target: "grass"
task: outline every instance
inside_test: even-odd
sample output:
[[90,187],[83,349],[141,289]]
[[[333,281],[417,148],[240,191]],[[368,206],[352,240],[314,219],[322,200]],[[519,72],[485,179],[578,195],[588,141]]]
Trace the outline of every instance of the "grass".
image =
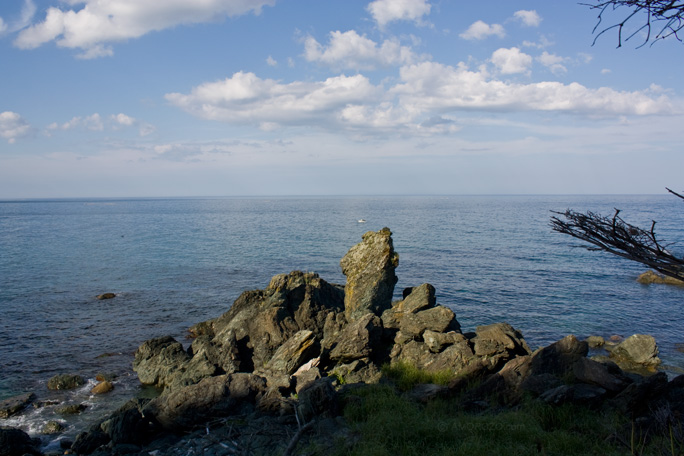
[[466,455],[616,455],[681,454],[682,448],[673,446],[673,440],[667,437],[631,439],[631,422],[617,413],[599,411],[575,405],[552,406],[537,400],[526,400],[514,408],[491,409],[484,413],[471,413],[462,409],[458,398],[433,400],[425,404],[418,404],[401,393],[416,384],[430,379],[448,383],[447,374],[427,374],[404,364],[384,367],[383,372],[390,381],[355,389],[344,399],[344,418],[360,438],[353,446],[339,447],[337,455],[389,456]]
[[446,370],[433,373],[422,370],[407,362],[399,362],[391,364],[385,364],[382,368],[382,372],[385,377],[390,380],[402,391],[407,391],[413,388],[416,384],[423,383],[431,383],[439,385],[448,385],[455,377],[452,371]]

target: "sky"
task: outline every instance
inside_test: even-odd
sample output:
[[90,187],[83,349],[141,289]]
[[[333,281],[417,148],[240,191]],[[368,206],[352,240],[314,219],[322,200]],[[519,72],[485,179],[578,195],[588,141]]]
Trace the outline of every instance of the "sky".
[[643,17],[635,16],[626,26],[621,47],[615,28],[597,36],[604,27],[621,21],[629,10],[608,11],[596,30],[598,12],[576,1],[318,0],[5,0],[0,3],[0,198],[141,197],[272,195],[533,194],[665,194],[665,188],[684,189],[684,45],[675,38],[644,44]]

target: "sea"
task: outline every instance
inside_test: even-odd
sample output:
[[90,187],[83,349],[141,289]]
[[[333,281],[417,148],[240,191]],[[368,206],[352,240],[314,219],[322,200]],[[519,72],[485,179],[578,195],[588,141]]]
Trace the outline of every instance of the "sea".
[[[673,253],[684,257],[684,201],[665,192],[661,195],[267,197],[61,199],[0,201],[0,399],[32,391],[43,406],[30,408],[21,415],[0,421],[0,425],[19,427],[36,436],[48,420],[57,420],[67,428],[63,434],[43,438],[48,447],[74,435],[123,404],[130,397],[146,393],[130,368],[136,348],[147,339],[170,334],[188,346],[187,330],[192,324],[222,315],[244,290],[264,289],[273,275],[298,270],[316,272],[328,282],[345,284],[339,261],[365,232],[390,227],[398,257],[396,299],[404,288],[430,282],[436,289],[437,302],[454,310],[464,332],[495,322],[507,322],[522,332],[531,348],[541,347],[572,333],[581,339],[590,335],[626,337],[638,333],[655,336],[666,372],[672,376],[684,371],[684,287],[639,284],[635,279],[646,267],[610,254],[589,250],[584,242],[551,230],[552,211],[573,210],[611,215],[618,209],[626,222],[647,228],[656,220],[655,231]],[[60,373],[79,373],[88,383],[75,391],[48,392],[46,381]],[[100,396],[90,394],[97,374],[116,375],[114,392]],[[58,405],[75,402],[89,406],[78,416],[61,416],[54,411]],[[117,294],[113,300],[98,300],[95,296],[109,292]]]

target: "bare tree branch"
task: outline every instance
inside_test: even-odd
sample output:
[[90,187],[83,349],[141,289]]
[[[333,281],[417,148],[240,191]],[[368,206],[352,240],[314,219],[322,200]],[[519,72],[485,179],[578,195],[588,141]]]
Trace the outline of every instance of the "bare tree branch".
[[[651,44],[671,36],[681,42],[680,34],[684,28],[684,0],[595,0],[595,3],[579,3],[593,10],[598,10],[598,21],[592,33],[596,33],[604,19],[604,15],[624,7],[631,10],[621,22],[605,27],[596,36],[592,45],[596,43],[599,37],[610,30],[617,28],[618,38],[618,48],[622,46],[623,40],[623,27],[637,15],[644,16],[644,23],[626,38],[625,42],[645,30],[646,34],[645,40],[639,47],[643,46],[651,40]],[[654,28],[659,31],[653,36]]]
[[[666,275],[684,281],[684,259],[672,255],[655,234],[656,221],[652,221],[652,225],[648,231],[627,223],[619,216],[620,210],[616,209],[613,217],[605,217],[592,212],[580,213],[569,209],[564,212],[552,211],[555,215],[551,217],[551,227],[555,231],[569,235],[587,242],[595,246],[592,250],[598,250],[605,251],[624,258],[644,264]],[[684,196],[668,189],[669,192],[684,200]]]

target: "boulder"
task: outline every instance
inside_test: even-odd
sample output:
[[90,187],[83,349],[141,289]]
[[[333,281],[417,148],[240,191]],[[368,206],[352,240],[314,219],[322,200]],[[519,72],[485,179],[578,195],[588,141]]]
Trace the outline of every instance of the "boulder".
[[432,346],[428,343],[412,340],[406,343],[399,344],[395,344],[390,355],[391,357],[391,362],[404,362],[430,372],[438,372],[448,370],[458,374],[474,361],[475,356],[469,343],[463,335],[458,333],[453,333],[453,343],[449,344],[439,352],[435,353]]
[[9,398],[0,401],[0,418],[7,418],[21,411],[35,399],[35,394],[31,393],[27,393]]
[[317,417],[331,417],[336,416],[339,412],[339,403],[337,394],[332,384],[332,378],[324,378],[315,381],[300,391],[298,397],[297,411],[304,422],[308,422]]
[[52,435],[60,433],[64,430],[64,426],[59,422],[54,420],[50,420],[44,424],[44,425],[41,429],[40,433],[44,435]]
[[331,350],[328,357],[335,362],[346,363],[358,359],[370,357],[373,351],[379,344],[382,334],[382,322],[380,318],[371,313],[366,313],[366,315],[349,324],[341,331],[336,339],[331,344]]
[[489,370],[495,370],[502,366],[507,362],[517,356],[524,356],[532,353],[522,336],[522,334],[507,323],[496,323],[491,325],[481,326],[477,326],[475,335],[470,341],[473,345],[475,356],[484,359],[491,366]]
[[625,339],[612,349],[610,356],[614,361],[624,369],[630,370],[639,369],[655,370],[661,361],[658,357],[658,350],[655,339],[651,336],[647,335],[635,334]]
[[603,337],[599,336],[590,336],[586,338],[587,345],[588,343],[589,348],[599,348],[605,345],[605,340]]
[[560,405],[566,403],[571,403],[583,405],[596,405],[598,400],[602,399],[606,395],[606,390],[596,385],[580,384],[575,384],[571,385],[562,385],[545,392],[539,397],[546,402],[555,405]]
[[255,375],[246,373],[236,373],[206,378],[196,384],[187,386],[170,392],[151,401],[143,410],[145,416],[151,415],[164,429],[175,431],[189,428],[209,418],[225,416],[239,412],[241,406],[248,402],[253,403],[266,392],[266,379]]
[[100,423],[99,428],[108,438],[112,445],[125,444],[139,444],[144,442],[150,438],[150,423],[142,414],[141,409],[146,403],[137,399],[132,399],[126,403],[106,419]]
[[53,377],[48,381],[47,385],[48,389],[53,390],[67,390],[76,388],[85,384],[85,380],[79,375],[67,374],[61,374]]
[[450,309],[443,306],[435,306],[435,307],[417,312],[405,314],[400,320],[399,325],[399,329],[405,337],[412,338],[423,338],[423,333],[427,330],[439,333],[450,331],[460,331],[460,326],[456,320],[454,312]]
[[39,455],[42,453],[38,450],[39,442],[30,438],[30,436],[20,429],[10,428],[0,428],[0,456],[14,456],[35,455]]
[[531,374],[536,375],[547,373],[560,376],[572,371],[574,364],[580,359],[585,357],[588,353],[588,344],[584,341],[580,341],[573,335],[568,335],[562,339],[548,346],[536,351],[532,356],[531,363]]
[[99,383],[92,388],[91,391],[92,394],[104,394],[110,392],[114,389],[114,385],[110,381],[104,380]]
[[85,404],[79,403],[77,404],[70,404],[55,408],[55,413],[66,416],[79,414],[85,410],[89,407]]
[[662,284],[680,286],[684,286],[684,281],[668,276],[663,275],[651,270],[649,270],[638,276],[637,280],[639,283],[647,285],[652,284]]
[[377,232],[367,232],[362,237],[362,242],[352,247],[342,259],[341,264],[343,274],[347,277],[347,281],[344,292],[344,305],[346,317],[350,321],[360,318],[369,312],[379,316],[386,310],[390,308],[395,284],[398,280],[395,272],[399,259],[398,254],[394,251],[391,232],[388,228],[384,228]]
[[622,391],[630,382],[626,377],[612,374],[607,366],[596,361],[586,358],[580,358],[573,366],[573,373],[576,381],[583,383],[596,385],[610,392],[615,393]]
[[96,299],[101,300],[105,300],[112,299],[116,297],[116,294],[114,293],[108,292],[96,296]]
[[301,330],[291,337],[277,349],[273,357],[269,360],[264,369],[267,372],[277,372],[292,375],[307,361],[315,357],[319,350],[313,332],[309,330]]
[[133,363],[133,369],[137,374],[139,379],[143,384],[152,385],[159,387],[163,387],[170,383],[171,374],[180,369],[191,359],[190,355],[183,350],[183,346],[172,337],[168,336],[164,336],[146,341],[137,349]]

